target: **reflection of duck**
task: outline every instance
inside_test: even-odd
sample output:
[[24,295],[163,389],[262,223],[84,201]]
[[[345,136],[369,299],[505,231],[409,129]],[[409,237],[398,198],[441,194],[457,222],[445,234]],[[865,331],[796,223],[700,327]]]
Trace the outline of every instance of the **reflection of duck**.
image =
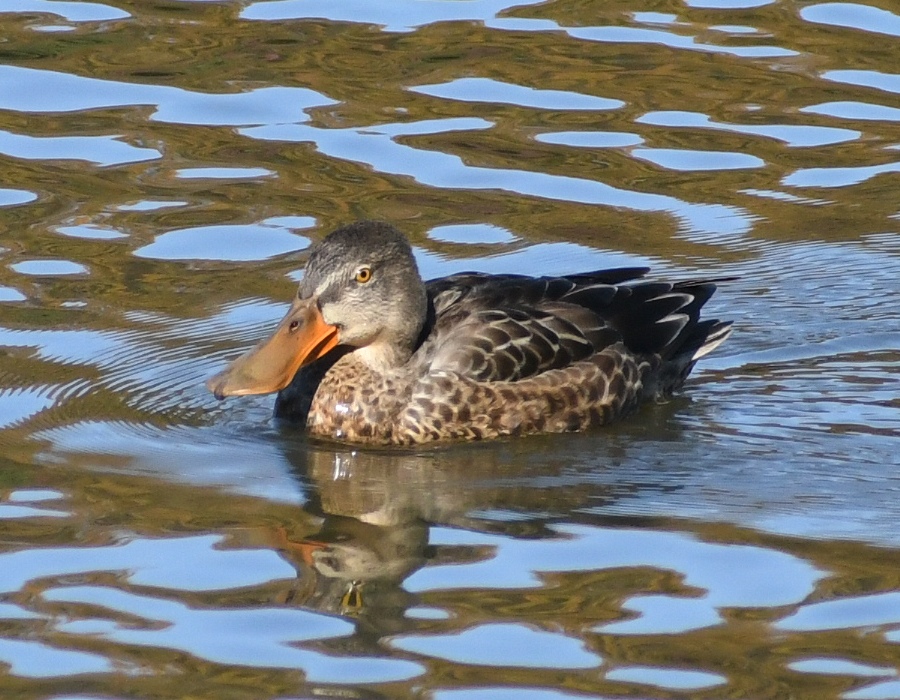
[[[595,476],[572,472],[573,459],[554,438],[515,442],[504,445],[466,444],[424,451],[336,448],[331,444],[292,440],[285,435],[286,454],[309,497],[303,511],[323,520],[317,532],[278,533],[275,546],[298,570],[298,580],[284,601],[356,618],[361,627],[379,630],[378,637],[410,628],[406,609],[425,603],[416,592],[402,585],[421,568],[449,563],[462,555],[458,547],[431,544],[433,527],[528,538],[560,537],[548,526],[562,514],[594,507],[634,492],[636,485],[618,480],[613,487],[595,483]],[[493,557],[492,547],[477,546],[463,557],[469,562]],[[603,441],[604,458],[613,458],[617,451]]]
[[339,614],[368,617],[393,606],[404,608],[412,603],[411,596],[399,590],[401,582],[424,564],[429,527],[421,521],[379,526],[339,515],[326,514],[322,529],[311,538],[295,542],[286,538],[278,543],[283,556],[297,568],[298,578],[293,589],[284,600]]
[[557,277],[535,278],[517,275],[462,274],[422,283],[407,239],[387,223],[361,222],[335,230],[313,249],[296,299],[270,339],[248,352],[207,383],[218,397],[279,391],[276,414],[305,422],[312,433],[362,442],[408,444],[448,438],[472,439],[543,432],[565,432],[606,423],[634,409],[643,400],[665,396],[681,386],[696,361],[722,343],[730,333],[730,322],[699,321],[700,309],[716,289],[708,280],[674,283],[642,280],[646,268],[628,268]]

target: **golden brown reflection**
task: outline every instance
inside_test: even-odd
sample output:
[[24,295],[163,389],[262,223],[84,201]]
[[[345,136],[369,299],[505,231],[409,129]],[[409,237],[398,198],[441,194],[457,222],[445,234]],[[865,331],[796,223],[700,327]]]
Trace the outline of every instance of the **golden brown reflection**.
[[[871,110],[896,107],[897,44],[886,34],[808,22],[795,2],[740,8],[564,0],[504,9],[494,22],[440,21],[404,32],[324,19],[249,22],[238,15],[249,3],[115,0],[127,20],[78,21],[42,13],[0,10],[0,69],[34,69],[28,90],[0,91],[0,188],[35,193],[36,202],[0,208],[0,500],[3,517],[0,554],[29,553],[50,572],[0,569],[0,581],[26,577],[0,594],[1,697],[400,698],[485,687],[536,688],[589,697],[860,697],[890,694],[900,624],[886,603],[868,621],[801,631],[778,623],[827,601],[871,601],[900,590],[894,520],[898,253],[896,175],[900,122]],[[697,379],[687,400],[644,413],[625,427],[580,439],[536,440],[421,452],[357,452],[284,433],[269,425],[270,402],[223,409],[204,394],[202,379],[250,346],[294,293],[305,250],[264,257],[252,239],[271,233],[273,219],[312,217],[312,228],[279,228],[310,239],[356,218],[385,219],[409,234],[434,274],[471,268],[541,273],[551,264],[569,271],[641,261],[677,275],[738,274],[717,296],[721,316],[739,319],[731,351]],[[401,661],[420,665],[420,676],[401,669],[384,682],[361,682],[350,673],[317,681],[307,668],[215,662],[197,631],[194,651],[116,641],[122,630],[166,630],[152,610],[162,600],[191,611],[308,610],[355,623],[350,635],[287,645],[344,662]],[[638,532],[653,541],[748,547],[768,562],[777,554],[823,574],[805,594],[769,606],[712,605],[688,574],[710,550],[700,548],[674,564],[600,566],[589,557],[548,565],[573,539],[569,527],[594,535]],[[269,553],[288,575],[250,586],[194,590],[136,584],[127,570],[96,570],[91,548],[118,548],[140,538],[163,544],[202,534],[224,537],[212,550]],[[505,624],[571,641],[599,663],[587,669],[483,666],[451,658],[457,634]],[[410,89],[464,78],[620,101],[621,108],[572,110],[503,102],[491,90],[478,101],[431,96]],[[29,676],[7,641],[35,643],[110,660],[111,672]],[[638,605],[662,599],[699,611],[680,632],[617,633],[614,624],[643,619]],[[755,157],[762,167],[706,170],[663,167],[637,150],[696,152]],[[210,236],[204,260],[135,256],[167,232],[199,228]],[[129,612],[49,599],[46,594],[79,586],[143,596],[147,609]],[[102,165],[72,157],[57,140],[114,139],[150,158]],[[703,687],[656,687],[610,673],[637,667],[698,671],[727,681]],[[429,232],[447,224],[491,224],[510,232],[510,241],[487,245],[443,242]],[[285,468],[295,503],[242,493],[266,478],[272,462]],[[626,134],[638,146],[590,147],[548,142],[545,136]],[[247,224],[248,249],[228,251],[205,226]],[[26,265],[57,261],[84,266],[78,274],[33,273]],[[435,639],[443,655],[418,654],[399,647],[408,638]],[[803,671],[808,660],[853,662],[864,670]],[[881,86],[831,80],[828,71],[861,71]],[[831,129],[806,146],[780,127]],[[400,137],[364,140],[371,131],[429,123]],[[737,527],[734,522],[813,535],[803,540]],[[241,168],[244,175],[185,177],[185,170]],[[486,575],[507,550],[522,554],[493,580]],[[58,76],[110,81],[48,90]],[[386,165],[361,147],[402,148]],[[830,103],[855,103],[859,117],[829,115]],[[229,466],[240,473],[232,490],[212,486]],[[32,490],[62,494],[48,501],[9,500]],[[85,560],[83,570],[60,575],[54,567],[68,559]],[[302,128],[268,141],[258,126]],[[467,587],[450,585],[466,569],[485,576]],[[883,543],[881,547],[836,539],[836,533]],[[652,33],[635,42],[612,29]],[[527,586],[507,577],[538,570]],[[583,186],[598,203],[578,203]],[[339,150],[342,137],[361,146]]]
[[[229,94],[266,85],[309,87],[341,104],[312,110],[312,125],[322,130],[403,121],[477,116],[495,123],[492,129],[407,138],[412,146],[459,155],[468,165],[539,172],[600,181],[635,191],[666,194],[688,203],[729,203],[755,220],[753,235],[768,240],[850,240],[889,228],[896,209],[888,174],[846,187],[790,189],[780,182],[797,169],[854,167],[892,162],[892,152],[881,147],[900,139],[896,123],[835,120],[798,110],[837,99],[877,103],[880,96],[865,88],[821,81],[815,72],[834,67],[893,71],[892,55],[861,31],[841,34],[838,55],[855,57],[855,66],[831,57],[804,55],[810,34],[827,31],[767,6],[754,11],[752,24],[764,41],[751,36],[744,44],[770,43],[802,53],[798,56],[753,60],[655,45],[584,41],[555,32],[530,32],[526,50],[519,34],[452,22],[406,34],[383,34],[361,25],[332,25],[326,22],[234,22],[237,6],[192,6],[188,12],[124,3],[137,21],[116,23],[92,38],[90,28],[50,36],[9,21],[15,47],[7,62],[41,69],[51,53],[53,69],[108,80]],[[147,120],[150,109],[136,107],[59,115],[1,112],[0,128],[32,134],[123,134],[128,143],[166,144],[163,160],[105,169],[85,168],[83,162],[3,160],[4,184],[39,192],[41,202],[0,212],[18,238],[14,256],[59,257],[91,266],[91,280],[58,280],[36,287],[4,270],[0,282],[20,286],[47,304],[84,297],[92,304],[140,306],[186,314],[238,296],[275,295],[272,284],[297,263],[278,260],[249,265],[200,263],[187,284],[184,262],[136,261],[130,253],[163,231],[201,224],[256,221],[266,213],[315,215],[323,231],[360,216],[396,221],[423,244],[425,231],[436,224],[477,219],[503,226],[531,240],[563,240],[670,257],[735,254],[685,240],[669,215],[515,196],[495,191],[436,190],[403,177],[373,172],[367,165],[327,158],[310,145],[249,139],[230,127],[202,127]],[[485,57],[515,51],[508,61],[492,62],[492,78],[509,83],[590,94],[623,100],[625,108],[604,112],[558,111],[435,99],[404,89],[484,73]],[[596,130],[635,133],[650,147],[752,153],[768,164],[759,170],[677,172],[653,167],[620,149],[581,149],[536,143],[531,137],[539,133]],[[723,123],[827,126],[860,130],[864,136],[849,143],[790,149],[777,139],[699,128],[661,128],[634,122],[646,112],[683,109]],[[516,10],[515,15],[553,18],[561,27],[622,22],[625,10],[588,10],[584,3],[563,2]],[[180,167],[225,166],[270,167],[278,176],[265,182],[191,181],[173,176]],[[74,212],[81,221],[111,226],[127,235],[126,240],[87,242],[52,234],[55,226],[71,224]],[[117,207],[144,199],[188,201],[187,206],[148,212],[121,212]],[[691,11],[691,31],[720,19],[708,10]],[[806,202],[753,194],[783,191]],[[234,270],[251,268],[254,274],[235,276]]]
[[[727,678],[727,692],[746,697],[766,696],[790,686],[799,697],[830,697],[862,684],[843,675],[801,674],[787,665],[805,659],[836,658],[891,669],[894,657],[879,636],[850,628],[819,631],[778,630],[776,624],[798,610],[826,601],[889,592],[900,587],[896,558],[883,549],[847,542],[801,540],[772,536],[723,525],[589,515],[581,507],[599,501],[615,502],[609,490],[584,479],[547,486],[566,477],[565,464],[553,461],[553,449],[520,451],[513,443],[503,459],[495,451],[355,452],[293,442],[287,453],[311,499],[302,507],[119,473],[94,473],[87,460],[41,470],[41,487],[59,490],[64,498],[55,505],[72,515],[49,525],[39,520],[8,521],[6,552],[38,547],[80,548],[128,541],[131,537],[176,538],[205,533],[225,534],[224,549],[259,549],[277,552],[295,568],[297,578],[244,589],[191,593],[138,587],[114,572],[86,572],[74,578],[36,580],[7,598],[9,602],[46,614],[57,610],[43,601],[42,592],[74,585],[112,587],[183,603],[197,609],[251,609],[268,606],[302,607],[346,617],[356,623],[354,635],[311,645],[332,655],[392,655],[423,663],[427,673],[420,681],[438,687],[562,685],[570,691],[603,695],[634,690],[631,683],[604,679],[611,669],[638,667],[698,670]],[[489,565],[500,547],[564,543],[558,524],[576,521],[588,529],[686,533],[702,542],[783,553],[828,575],[789,606],[719,608],[720,621],[674,634],[623,634],[602,631],[605,625],[635,618],[628,602],[648,595],[700,601],[708,592],[683,580],[684,572],[647,566],[592,569],[572,560],[552,572],[538,559],[523,566],[543,571],[531,586],[434,587],[416,592],[403,585],[419,571],[430,568]],[[482,626],[519,624],[576,640],[603,659],[602,668],[558,673],[525,668],[489,668],[391,651],[389,640],[423,636],[440,639]],[[315,688],[294,671],[228,667],[157,649],[131,648],[99,637],[87,646],[77,637],[49,626],[31,633],[55,646],[91,651],[144,669],[143,682],[106,674],[85,680],[85,688],[104,693],[126,681],[137,689],[166,688],[172,670],[198,678],[197,697],[214,697],[218,689],[257,682],[267,698],[289,687]],[[15,482],[36,485],[20,465],[6,463],[4,495],[16,491]],[[68,617],[89,619],[103,612],[67,608]],[[449,542],[434,544],[435,527],[449,534]],[[27,686],[10,678],[9,693]],[[467,533],[454,545],[452,532]],[[5,632],[17,636],[24,623]],[[699,689],[688,697],[707,697]]]

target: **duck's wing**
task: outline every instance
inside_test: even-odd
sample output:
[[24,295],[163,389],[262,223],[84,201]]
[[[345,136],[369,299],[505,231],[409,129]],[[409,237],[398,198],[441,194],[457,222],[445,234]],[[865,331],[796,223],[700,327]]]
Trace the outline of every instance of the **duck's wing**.
[[642,280],[648,268],[619,268],[563,277],[534,277],[469,273],[433,281],[427,285],[436,311],[429,353],[431,369],[452,371],[478,381],[515,381],[567,366],[618,342],[635,354],[656,354],[663,358],[685,354],[685,361],[694,361],[727,338],[729,324],[713,321],[699,321],[700,309],[716,289],[713,281],[666,282]]

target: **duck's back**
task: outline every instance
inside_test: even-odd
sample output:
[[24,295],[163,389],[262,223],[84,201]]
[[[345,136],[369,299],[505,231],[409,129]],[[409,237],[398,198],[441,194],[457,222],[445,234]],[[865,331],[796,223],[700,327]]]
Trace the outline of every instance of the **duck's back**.
[[429,349],[431,369],[450,371],[479,382],[515,382],[570,365],[613,346],[636,355],[658,355],[661,360],[672,360],[687,353],[694,361],[726,339],[731,324],[714,320],[700,321],[700,310],[716,289],[714,281],[665,282],[642,279],[648,268],[622,268],[562,277],[534,277],[469,273],[443,278],[427,283],[436,314]]
[[641,400],[667,395],[681,386],[696,361],[728,338],[731,323],[714,320],[700,321],[700,310],[716,289],[713,281],[664,282],[644,280],[647,268],[624,268],[560,277],[533,277],[468,273],[435,280],[427,284],[434,309],[433,323],[416,359],[423,372],[400,419],[395,442],[419,442],[439,438],[481,438],[512,434],[577,430],[610,421],[632,410]]

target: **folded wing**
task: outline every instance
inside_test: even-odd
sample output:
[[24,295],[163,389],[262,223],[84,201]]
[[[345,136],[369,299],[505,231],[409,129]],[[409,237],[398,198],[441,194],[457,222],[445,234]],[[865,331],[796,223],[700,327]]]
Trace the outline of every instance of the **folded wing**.
[[647,268],[621,268],[561,277],[530,278],[525,276],[467,273],[432,281],[428,287],[435,307],[435,324],[430,366],[434,370],[449,370],[480,382],[516,381],[568,366],[619,342],[635,354],[657,355],[664,359],[679,355],[684,362],[692,362],[726,339],[730,324],[699,320],[700,309],[716,289],[713,281],[664,282],[643,280]]

